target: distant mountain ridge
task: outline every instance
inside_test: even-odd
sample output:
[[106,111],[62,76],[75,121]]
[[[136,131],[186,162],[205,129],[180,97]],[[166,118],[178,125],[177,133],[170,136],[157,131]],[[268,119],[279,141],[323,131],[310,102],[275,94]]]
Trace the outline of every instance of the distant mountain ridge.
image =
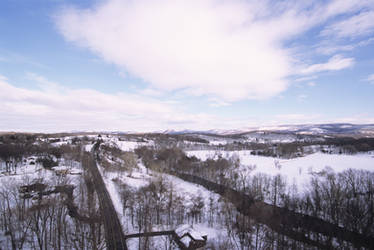
[[374,124],[361,124],[339,123],[328,123],[324,124],[311,124],[289,125],[270,126],[258,127],[253,127],[241,129],[233,130],[187,130],[166,130],[160,133],[173,135],[184,134],[205,134],[228,135],[243,134],[257,132],[268,132],[285,133],[308,134],[312,135],[335,134],[363,134],[374,135]]

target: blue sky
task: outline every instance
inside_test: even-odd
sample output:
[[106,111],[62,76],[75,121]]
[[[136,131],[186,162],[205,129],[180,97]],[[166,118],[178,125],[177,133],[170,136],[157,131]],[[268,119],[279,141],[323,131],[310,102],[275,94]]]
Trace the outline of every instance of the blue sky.
[[374,123],[374,21],[374,0],[294,1],[208,0],[165,0],[151,1],[109,0],[87,1],[61,0],[1,0],[0,8],[0,130],[50,132],[55,131],[96,130],[149,131],[172,129],[237,129],[256,126],[335,122]]

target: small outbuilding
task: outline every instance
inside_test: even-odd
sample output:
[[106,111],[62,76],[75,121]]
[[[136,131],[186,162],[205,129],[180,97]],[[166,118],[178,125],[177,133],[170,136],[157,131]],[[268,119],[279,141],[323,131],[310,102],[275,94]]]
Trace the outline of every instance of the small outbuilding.
[[185,247],[185,249],[197,249],[201,248],[205,246],[207,241],[207,235],[203,234],[202,233],[197,231],[190,225],[186,224],[187,225],[182,225],[175,230],[175,232],[179,239],[181,243],[183,243]]

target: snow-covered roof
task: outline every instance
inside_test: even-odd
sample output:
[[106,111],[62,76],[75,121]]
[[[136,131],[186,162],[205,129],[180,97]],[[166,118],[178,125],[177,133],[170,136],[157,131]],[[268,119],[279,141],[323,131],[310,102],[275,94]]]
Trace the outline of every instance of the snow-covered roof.
[[[193,227],[187,224],[186,224],[179,226],[175,231],[176,233],[181,239],[183,242],[183,236],[187,235],[191,236],[193,240],[199,240],[204,241],[206,240],[202,237],[205,236],[206,236],[192,228]],[[187,245],[188,247],[188,244]]]

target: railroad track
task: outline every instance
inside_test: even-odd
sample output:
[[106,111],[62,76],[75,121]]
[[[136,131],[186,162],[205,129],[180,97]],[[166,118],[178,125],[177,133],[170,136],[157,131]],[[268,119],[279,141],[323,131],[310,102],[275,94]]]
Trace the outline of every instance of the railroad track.
[[96,161],[99,144],[96,144],[93,148],[91,152],[91,161],[89,165],[89,170],[92,176],[93,180],[95,184],[95,188],[99,201],[100,211],[103,221],[105,233],[106,245],[108,250],[128,250],[125,238],[120,221],[117,214],[110,196],[102,177],[98,169],[97,163]]

